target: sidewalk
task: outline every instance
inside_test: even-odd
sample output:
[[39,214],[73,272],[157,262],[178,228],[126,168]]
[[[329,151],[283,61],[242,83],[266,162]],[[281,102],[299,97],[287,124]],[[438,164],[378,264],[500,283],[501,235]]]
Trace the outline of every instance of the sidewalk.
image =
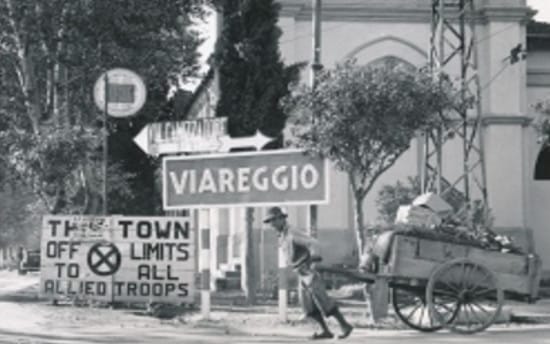
[[536,303],[532,304],[510,301],[506,301],[504,307],[505,310],[509,310],[511,315],[510,321],[520,323],[550,323],[550,298],[545,298],[537,301]]

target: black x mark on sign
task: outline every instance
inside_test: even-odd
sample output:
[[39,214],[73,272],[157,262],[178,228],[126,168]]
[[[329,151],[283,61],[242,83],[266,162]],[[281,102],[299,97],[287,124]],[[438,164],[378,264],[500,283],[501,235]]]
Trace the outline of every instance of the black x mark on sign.
[[108,276],[113,274],[117,272],[120,267],[121,263],[121,253],[115,245],[111,243],[95,243],[90,249],[87,256],[87,262],[89,267],[94,274],[101,276]]

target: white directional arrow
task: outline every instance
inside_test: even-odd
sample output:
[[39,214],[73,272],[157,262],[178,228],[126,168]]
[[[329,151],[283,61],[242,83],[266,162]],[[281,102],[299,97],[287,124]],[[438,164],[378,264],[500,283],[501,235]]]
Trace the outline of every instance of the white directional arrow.
[[149,126],[147,125],[142,128],[142,129],[134,138],[133,140],[142,151],[151,156],[150,147],[149,130]]
[[257,131],[255,135],[247,137],[233,138],[219,130],[208,135],[201,134],[191,130],[184,131],[168,130],[165,123],[150,123],[144,127],[133,139],[136,144],[144,152],[149,155],[157,156],[163,154],[191,153],[224,152],[228,152],[234,148],[253,148],[259,150],[268,143],[275,139],[268,137]]
[[265,136],[258,130],[254,136],[235,138],[231,138],[230,136],[226,135],[220,137],[219,140],[221,144],[220,148],[217,150],[220,152],[227,152],[234,148],[250,148],[254,147],[258,151],[268,143],[274,140],[273,138]]

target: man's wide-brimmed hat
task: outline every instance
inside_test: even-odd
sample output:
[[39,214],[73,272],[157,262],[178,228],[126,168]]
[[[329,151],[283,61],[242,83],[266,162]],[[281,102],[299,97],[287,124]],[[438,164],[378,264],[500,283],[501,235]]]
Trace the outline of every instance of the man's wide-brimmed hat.
[[269,209],[268,208],[267,216],[264,220],[263,222],[266,223],[268,223],[272,221],[277,218],[282,218],[280,217],[286,218],[287,216],[288,215],[284,213],[280,207],[273,207]]

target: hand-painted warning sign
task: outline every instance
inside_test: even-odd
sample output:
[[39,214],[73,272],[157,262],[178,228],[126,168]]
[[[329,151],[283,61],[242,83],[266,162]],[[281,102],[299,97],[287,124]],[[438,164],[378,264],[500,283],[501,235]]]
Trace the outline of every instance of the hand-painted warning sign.
[[189,217],[122,217],[46,216],[43,220],[41,251],[42,264],[40,295],[53,299],[68,297],[78,297],[106,301],[133,302],[158,302],[177,303],[192,302],[194,295],[194,281],[196,268],[194,252],[194,237]]

